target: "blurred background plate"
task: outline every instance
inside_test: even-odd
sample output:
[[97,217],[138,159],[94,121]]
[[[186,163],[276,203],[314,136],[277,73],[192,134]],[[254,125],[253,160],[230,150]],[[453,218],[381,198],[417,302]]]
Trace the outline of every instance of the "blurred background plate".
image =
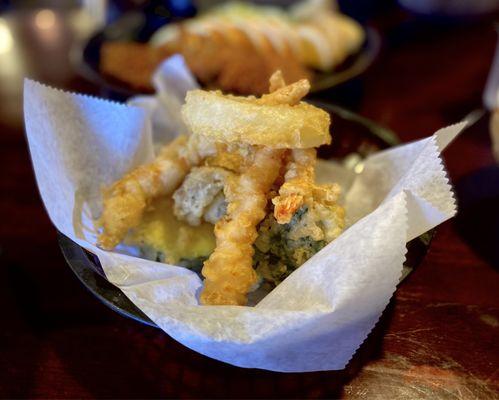
[[[108,41],[126,41],[147,42],[156,29],[161,27],[150,23],[147,13],[135,11],[131,11],[124,14],[115,21],[93,35],[87,42],[73,50],[73,59],[81,75],[101,88],[101,95],[116,100],[123,100],[142,93],[121,82],[108,77],[101,73],[99,68],[100,60],[100,51],[103,44]],[[364,73],[374,62],[380,50],[381,44],[381,39],[377,30],[372,27],[364,26],[366,38],[360,50],[355,54],[349,57],[345,61],[330,72],[315,72],[312,82],[312,93],[327,90],[354,79]]]
[[[399,139],[395,133],[381,126],[370,120],[341,107],[331,104],[316,102],[312,103],[328,111],[332,117],[334,130],[333,144],[319,148],[319,157],[326,159],[333,159],[354,170],[358,170],[366,156],[373,153],[396,145],[400,143]],[[153,322],[141,311],[115,286],[108,282],[97,257],[85,250],[60,232],[58,238],[61,249],[68,264],[80,280],[96,297],[113,310],[123,315],[148,325],[155,326]],[[434,231],[432,230],[411,241],[407,245],[406,259],[401,277],[401,281],[423,261],[429,247]]]

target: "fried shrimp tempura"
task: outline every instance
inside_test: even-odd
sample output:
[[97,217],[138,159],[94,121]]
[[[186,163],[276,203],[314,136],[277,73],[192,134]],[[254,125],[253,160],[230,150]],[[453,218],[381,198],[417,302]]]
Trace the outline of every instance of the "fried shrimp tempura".
[[[254,253],[253,244],[258,235],[257,226],[264,218],[266,214],[265,209],[268,199],[268,194],[280,173],[286,151],[262,147],[254,155],[253,164],[236,179],[231,180],[224,190],[228,207],[226,216],[215,225],[215,233],[217,244],[214,252],[204,264],[202,272],[206,279],[204,289],[201,295],[201,303],[206,304],[224,304],[245,305],[247,300],[247,294],[256,282],[257,276],[252,266],[252,258]],[[273,92],[253,101],[264,107],[279,105],[295,106],[307,94],[310,87],[308,81],[303,80],[287,86],[281,73],[277,72],[270,77],[270,84]],[[305,155],[312,154],[315,158],[315,150],[305,150]],[[311,167],[311,178],[313,182],[314,162]],[[309,160],[300,160],[304,164]]]
[[104,192],[103,211],[100,221],[104,230],[99,237],[99,246],[109,250],[114,248],[125,236],[129,230],[139,224],[143,214],[150,202],[159,196],[172,193],[180,184],[190,169],[201,161],[205,153],[209,153],[209,149],[201,146],[197,136],[180,136],[163,148],[159,155],[152,163],[140,166],[123,177]]
[[[249,291],[255,289],[260,278],[277,284],[314,254],[338,236],[344,228],[344,210],[337,202],[340,188],[336,185],[319,185],[315,183],[316,146],[331,141],[329,129],[330,119],[328,114],[318,108],[301,101],[311,87],[305,79],[286,86],[283,75],[278,71],[269,78],[270,93],[260,97],[237,97],[216,92],[193,90],[188,93],[181,113],[192,134],[189,138],[182,136],[164,148],[152,163],[137,168],[110,187],[104,194],[104,209],[101,219],[103,230],[98,242],[102,248],[111,249],[124,239],[128,239],[142,228],[141,220],[163,199],[173,201],[171,213],[175,221],[201,227],[209,222],[214,224],[214,231],[210,231],[209,250],[183,258],[185,251],[167,250],[173,254],[162,254],[163,259],[174,256],[191,269],[202,273],[205,279],[199,302],[206,305],[246,305]],[[161,228],[152,230],[149,243],[161,243],[168,231]],[[158,253],[154,248],[153,259],[158,259]],[[144,242],[138,242],[142,252]]]
[[336,184],[327,184],[319,185],[315,183],[315,178],[314,174],[316,161],[316,149],[296,149],[292,151],[291,161],[286,165],[285,181],[279,190],[279,195],[271,199],[274,206],[274,217],[279,224],[285,224],[290,222],[295,212],[304,204],[311,204],[315,201],[330,206],[334,205],[338,200],[340,193],[340,187]]
[[306,79],[301,79],[295,83],[277,88],[273,87],[274,90],[270,94],[266,94],[256,101],[257,104],[268,105],[272,105],[287,104],[291,106],[298,105],[301,99],[307,95],[310,89],[310,82]]
[[289,223],[294,213],[303,205],[306,198],[312,196],[312,192],[314,185],[314,172],[316,161],[316,149],[292,150],[292,158],[286,167],[286,172],[284,177],[285,181],[279,190],[279,196],[273,197],[272,202],[274,205],[274,216],[279,224]]
[[257,151],[253,163],[246,172],[230,182],[225,189],[225,195],[228,202],[227,215],[215,225],[216,246],[215,250],[204,264],[202,273],[205,278],[203,290],[201,294],[201,303],[206,304],[245,305],[247,300],[247,294],[258,279],[252,266],[253,244],[257,236],[257,226],[266,215],[267,194],[278,175],[284,151],[264,147]]
[[273,73],[269,79],[269,93],[273,93],[273,92],[286,86],[285,80],[281,70],[278,70]]

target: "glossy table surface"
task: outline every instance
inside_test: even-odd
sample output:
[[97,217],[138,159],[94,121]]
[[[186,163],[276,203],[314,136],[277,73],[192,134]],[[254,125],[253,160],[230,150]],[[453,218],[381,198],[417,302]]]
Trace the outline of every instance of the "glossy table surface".
[[[77,75],[71,49],[90,32],[84,20],[73,14],[56,14],[51,18],[32,11],[0,15],[0,158],[0,200],[2,220],[0,227],[0,300],[3,315],[0,331],[0,397],[85,398],[215,397],[234,398],[290,397],[335,398],[402,398],[487,399],[499,397],[499,279],[498,272],[499,216],[499,172],[491,154],[487,115],[458,138],[445,153],[445,160],[461,209],[457,218],[443,224],[438,230],[423,264],[402,284],[376,327],[345,370],[302,374],[284,374],[236,368],[204,357],[180,345],[160,331],[125,318],[109,310],[84,289],[65,263],[57,244],[57,236],[45,212],[36,188],[24,136],[22,117],[22,78],[27,76],[64,89],[97,94],[100,90]],[[494,51],[496,39],[492,18],[457,25],[423,26],[398,10],[378,18],[374,22],[385,35],[385,45],[378,61],[362,80],[345,89],[356,95],[348,102],[362,114],[392,128],[405,141],[421,138],[481,107],[481,96]],[[323,94],[337,99],[341,92]]]

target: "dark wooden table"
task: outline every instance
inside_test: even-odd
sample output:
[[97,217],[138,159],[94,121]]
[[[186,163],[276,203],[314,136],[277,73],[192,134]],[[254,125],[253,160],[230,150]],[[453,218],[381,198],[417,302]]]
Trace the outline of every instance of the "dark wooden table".
[[[204,357],[180,345],[158,330],[121,317],[105,307],[82,287],[65,263],[57,245],[56,234],[45,213],[36,188],[24,137],[22,118],[22,77],[28,76],[58,87],[97,94],[97,89],[77,76],[70,59],[70,47],[87,33],[83,24],[68,16],[56,16],[55,24],[48,28],[38,22],[34,13],[2,15],[0,25],[7,28],[13,45],[0,55],[0,198],[2,222],[0,226],[1,265],[0,272],[0,397],[86,398],[95,397],[132,398],[145,397],[295,397],[491,399],[499,397],[498,369],[499,365],[499,283],[497,256],[499,241],[499,189],[498,172],[491,155],[487,116],[466,132],[447,150],[445,157],[451,180],[456,184],[461,211],[458,217],[439,228],[424,262],[400,287],[376,328],[344,371],[301,374],[284,374],[236,368]],[[481,107],[481,95],[493,54],[496,37],[491,19],[457,25],[434,26],[415,22],[401,12],[376,19],[386,38],[382,55],[357,88],[363,93],[358,102],[361,113],[392,128],[405,140],[421,138]]]

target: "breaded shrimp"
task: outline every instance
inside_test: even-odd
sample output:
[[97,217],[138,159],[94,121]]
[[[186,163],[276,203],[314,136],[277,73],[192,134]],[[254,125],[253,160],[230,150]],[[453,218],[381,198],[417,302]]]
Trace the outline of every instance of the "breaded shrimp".
[[258,279],[252,266],[253,244],[257,236],[257,225],[262,221],[266,214],[267,194],[278,175],[285,150],[279,150],[263,147],[256,152],[253,164],[241,175],[229,182],[224,191],[228,204],[227,215],[215,225],[216,246],[215,250],[204,264],[202,273],[205,278],[204,286],[201,296],[201,303],[208,304],[244,305],[247,301],[247,294]]
[[[204,263],[202,273],[205,278],[204,288],[201,294],[201,303],[206,304],[223,304],[244,305],[247,301],[247,294],[256,282],[257,276],[252,266],[252,258],[254,253],[253,244],[258,235],[257,226],[264,218],[266,214],[267,197],[274,183],[280,174],[286,150],[264,147],[257,150],[251,166],[237,178],[232,180],[225,186],[224,191],[228,204],[227,215],[215,225],[216,247],[209,259]],[[275,89],[273,93],[264,96],[256,101],[262,104],[284,104],[295,105],[307,94],[310,87],[308,81],[304,80],[286,86],[283,77],[279,72],[273,74],[270,80],[270,86]],[[315,150],[305,150],[303,154],[297,153],[301,166],[305,167],[309,161],[306,157],[312,155],[315,161]],[[312,183],[314,162],[310,167]]]
[[285,183],[279,188],[279,195],[271,199],[274,206],[274,216],[279,224],[289,223],[295,212],[304,204],[311,204],[315,201],[325,205],[331,206],[337,201],[340,194],[340,187],[336,184],[327,184],[319,185],[315,183],[315,178],[314,174],[316,161],[316,149],[293,149],[291,155],[291,159],[286,166],[286,172],[284,177]]
[[286,84],[281,70],[278,70],[273,73],[269,79],[269,93],[272,93],[279,89],[283,88]]
[[274,216],[279,224],[289,223],[293,215],[304,203],[306,198],[311,197],[313,193],[314,181],[314,170],[316,162],[316,153],[315,149],[294,149],[291,153],[291,159],[286,166],[285,181],[279,190],[279,195],[271,199],[274,206]]
[[104,192],[103,211],[100,221],[103,228],[98,240],[99,247],[110,250],[114,248],[125,236],[129,230],[139,224],[144,212],[151,201],[159,196],[171,194],[181,183],[185,176],[193,166],[198,165],[206,154],[209,153],[209,149],[201,147],[199,141],[196,136],[180,136],[163,148],[159,155],[152,163],[140,166],[127,174]]
[[[298,104],[301,100],[301,99],[307,95],[310,89],[310,82],[306,79],[302,79],[286,86],[279,87],[271,85],[271,89],[276,89],[269,94],[264,94],[261,98],[256,100],[256,103],[264,105],[270,105],[287,104],[292,106]],[[275,79],[273,80],[275,74],[271,76],[270,82],[274,82],[274,85],[281,85],[284,81],[280,82]]]

